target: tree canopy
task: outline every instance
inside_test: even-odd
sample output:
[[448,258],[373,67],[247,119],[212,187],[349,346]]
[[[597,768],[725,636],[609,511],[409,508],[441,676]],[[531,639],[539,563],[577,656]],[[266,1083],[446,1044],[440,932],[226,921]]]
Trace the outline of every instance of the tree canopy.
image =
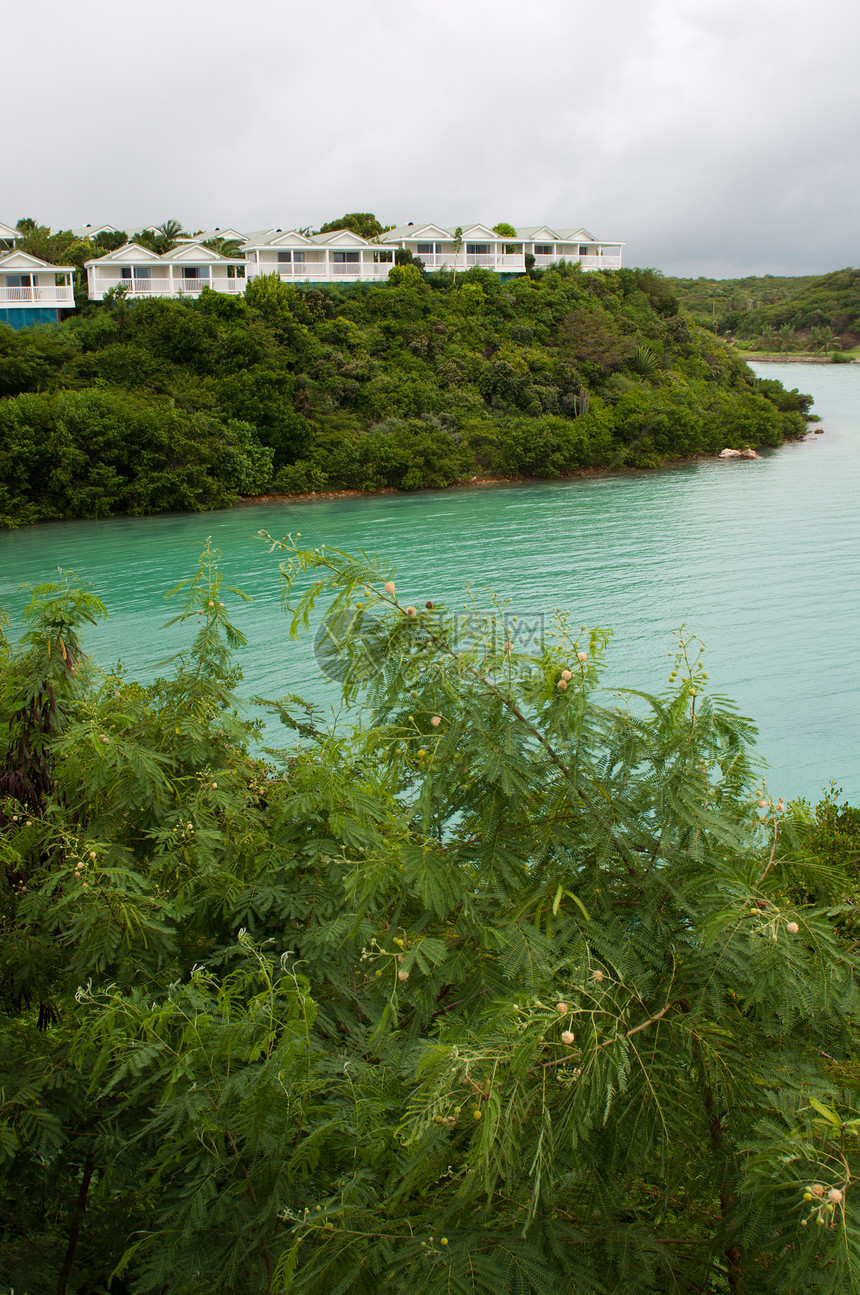
[[242,640],[212,546],[171,597],[190,641],[151,686],[99,668],[83,652],[80,632],[106,610],[71,574],[32,590],[21,641],[0,645],[0,1272],[15,1291],[187,1295],[401,1295],[556,1295],[560,1291],[776,1295],[813,1290],[832,1295],[859,1290],[856,935],[858,812],[829,799],[817,810],[772,800],[758,782],[750,722],[709,691],[701,644],[682,631],[666,688],[659,696],[600,692],[606,632],[560,613],[543,637],[531,636],[502,599],[474,600],[467,615],[438,603],[431,578],[402,589],[390,564],[262,536],[279,561],[292,633],[324,609],[329,671],[363,707],[353,728],[333,729],[296,697],[260,703],[285,724],[283,749],[261,752],[234,692]]
[[[89,306],[53,331],[0,329],[0,458],[3,486],[0,524],[182,506],[188,480],[198,474],[193,506],[221,506],[242,493],[444,487],[474,477],[552,477],[602,467],[652,467],[673,458],[751,445],[776,445],[803,432],[810,399],[758,380],[723,342],[678,313],[678,300],[668,281],[651,269],[589,274],[567,265],[504,282],[488,270],[423,275],[415,264],[397,264],[384,282],[300,287],[268,275],[252,279],[241,296],[204,290],[197,299],[125,301],[122,297]],[[129,453],[118,466],[124,418],[132,428],[183,427],[177,463],[165,462],[158,491],[143,481],[145,458]],[[46,487],[32,457],[47,442],[70,471],[61,490]],[[84,423],[64,411],[108,409],[115,432],[88,445]]]
[[341,217],[323,224],[316,233],[325,233],[343,229],[348,229],[367,239],[372,239],[394,227],[381,224],[373,213],[364,212],[362,213],[349,213]]

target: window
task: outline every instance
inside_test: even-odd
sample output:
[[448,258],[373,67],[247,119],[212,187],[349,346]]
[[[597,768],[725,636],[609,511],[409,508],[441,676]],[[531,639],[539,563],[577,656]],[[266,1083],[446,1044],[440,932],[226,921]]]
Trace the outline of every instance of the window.
[[32,288],[33,284],[32,276],[27,273],[22,275],[7,275],[5,281],[8,288]]
[[466,248],[467,254],[474,255],[489,255],[490,251],[490,243],[468,243]]
[[183,267],[183,273],[185,278],[190,279],[209,279],[209,266],[202,267]]
[[348,263],[350,264],[359,262],[360,256],[359,252],[338,252],[336,251],[332,253],[334,263],[341,264]]
[[278,264],[291,263],[292,257],[292,253],[289,251],[278,251],[277,256]]
[[419,242],[417,245],[417,255],[433,255],[434,247],[433,243],[427,242]]
[[293,253],[293,262],[297,264],[304,264],[306,259],[306,255],[304,251],[297,251]]
[[590,254],[592,250],[589,246],[585,245],[579,245],[579,256],[581,257],[586,256]]
[[535,255],[546,256],[553,256],[553,244],[535,244],[534,250]]

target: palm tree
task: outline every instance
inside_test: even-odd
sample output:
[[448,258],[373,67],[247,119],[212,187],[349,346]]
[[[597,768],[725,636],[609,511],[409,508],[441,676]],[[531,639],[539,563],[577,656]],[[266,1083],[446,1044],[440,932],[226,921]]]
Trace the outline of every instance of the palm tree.
[[795,335],[795,329],[791,324],[785,323],[778,329],[778,335],[781,345],[781,349],[786,352],[792,348]]
[[182,222],[174,219],[170,219],[156,227],[158,233],[162,234],[165,239],[174,242],[184,232]]
[[453,283],[456,284],[457,263],[457,259],[463,248],[463,232],[462,227],[457,226],[454,233],[453,243],[454,257],[454,272]]

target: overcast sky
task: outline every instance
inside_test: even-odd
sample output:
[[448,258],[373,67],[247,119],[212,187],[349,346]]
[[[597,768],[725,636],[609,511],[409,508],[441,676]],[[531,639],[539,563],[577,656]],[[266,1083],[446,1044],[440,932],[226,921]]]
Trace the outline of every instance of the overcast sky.
[[176,217],[189,229],[316,226],[352,210],[373,210],[383,222],[583,225],[600,240],[625,240],[625,262],[685,275],[800,274],[860,263],[857,58],[860,10],[843,0],[560,0],[436,0],[330,0],[320,5],[292,0],[157,0],[134,5],[110,0],[44,0],[5,5],[2,26],[0,221],[13,224],[24,214],[56,227],[108,223],[128,230]]

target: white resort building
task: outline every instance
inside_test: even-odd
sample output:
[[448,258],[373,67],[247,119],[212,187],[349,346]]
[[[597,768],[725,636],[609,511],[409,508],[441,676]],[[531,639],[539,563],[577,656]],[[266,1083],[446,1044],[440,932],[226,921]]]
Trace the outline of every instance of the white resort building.
[[60,309],[74,309],[73,266],[56,266],[18,249],[0,255],[0,324],[7,324],[17,328],[38,324],[58,322]]
[[14,249],[16,243],[22,239],[23,235],[16,229],[14,229],[0,222],[0,252],[6,251]]
[[370,241],[347,229],[313,235],[294,230],[270,229],[249,234],[243,248],[248,279],[276,272],[282,280],[305,282],[351,282],[386,279],[394,261],[393,250]]
[[[421,261],[426,270],[464,271],[477,266],[505,276],[524,274],[531,265],[541,270],[562,260],[580,265],[585,271],[621,268],[623,242],[597,239],[585,228],[519,227],[514,234],[500,234],[482,224],[453,227],[408,222],[369,240],[347,229],[314,234],[306,230],[272,228],[247,234],[228,227],[179,236],[173,251],[159,255],[133,242],[85,263],[89,298],[98,302],[112,289],[123,288],[129,299],[198,295],[204,287],[234,295],[243,294],[247,280],[274,273],[283,281],[308,284],[386,281],[399,250]],[[24,236],[17,230],[0,222],[0,322],[17,327],[58,320],[58,311],[74,309],[73,267],[51,265],[16,249]],[[72,231],[81,241],[121,232],[109,225],[87,225]],[[236,254],[229,257],[202,245],[209,241],[237,246]]]
[[482,224],[455,228],[411,223],[388,231],[380,236],[381,244],[405,249],[423,262],[426,270],[444,269],[457,271],[480,267],[507,274],[523,274],[526,269],[526,256],[531,254],[538,269],[559,261],[578,262],[587,270],[620,268],[623,243],[597,240],[585,229],[551,229],[545,226],[517,228],[516,238],[496,233]]
[[540,269],[560,260],[580,263],[585,270],[620,268],[622,243],[600,241],[583,228],[554,230],[544,226],[519,228],[515,237],[500,235],[482,224],[458,228],[409,224],[387,231],[372,241],[346,230],[313,235],[295,230],[270,229],[249,235],[243,249],[249,278],[277,272],[282,279],[300,282],[350,282],[385,279],[391,267],[395,250],[403,249],[422,261],[427,272],[439,269],[463,271],[475,266],[503,274],[524,274],[527,269],[526,256],[534,256],[534,265]]
[[242,294],[245,286],[245,260],[241,258],[228,258],[195,242],[182,242],[170,252],[160,255],[132,242],[102,257],[86,262],[88,294],[91,300],[100,300],[110,289],[123,288],[130,299],[198,295],[204,287],[229,294]]

